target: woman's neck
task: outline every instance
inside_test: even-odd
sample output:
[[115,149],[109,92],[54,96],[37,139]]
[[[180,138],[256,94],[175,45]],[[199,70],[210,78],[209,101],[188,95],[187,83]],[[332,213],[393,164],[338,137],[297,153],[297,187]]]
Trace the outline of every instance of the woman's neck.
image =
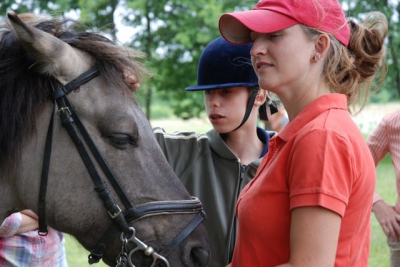
[[278,96],[283,104],[287,112],[290,122],[307,106],[318,98],[324,95],[331,93],[328,86],[322,82],[318,82],[318,81],[306,87],[301,89],[291,90],[286,90],[287,93],[279,95]]

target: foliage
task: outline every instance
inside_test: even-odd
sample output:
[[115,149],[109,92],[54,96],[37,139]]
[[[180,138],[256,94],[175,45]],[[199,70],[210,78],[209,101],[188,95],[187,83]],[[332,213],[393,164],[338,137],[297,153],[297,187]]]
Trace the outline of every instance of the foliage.
[[[125,17],[125,23],[144,29],[138,33],[131,45],[146,52],[149,63],[156,75],[152,81],[144,88],[157,93],[157,96],[165,99],[177,115],[183,118],[190,118],[199,115],[203,108],[202,93],[188,93],[183,88],[196,84],[197,63],[201,53],[207,43],[219,36],[217,25],[219,17],[222,13],[230,11],[240,7],[250,7],[254,4],[248,0],[247,6],[245,1],[230,1],[206,0],[190,1],[168,0],[142,0],[129,3],[126,8],[130,10]],[[150,107],[150,101],[148,97],[145,104]]]
[[[372,228],[371,235],[371,245],[369,262],[368,267],[383,267],[390,266],[390,254],[385,235],[381,227],[374,214],[371,212],[371,224]],[[377,177],[376,192],[389,204],[394,205],[396,201],[396,197],[397,195],[395,183],[396,180],[393,165],[389,154],[382,160],[381,160],[377,168]]]
[[[14,9],[19,13],[26,12],[46,13],[54,15],[69,16],[74,16],[89,27],[107,34],[115,41],[118,30],[114,17],[122,17],[123,23],[135,32],[134,38],[125,44],[145,52],[147,56],[146,63],[155,74],[150,80],[142,81],[142,91],[139,95],[140,101],[144,106],[148,119],[151,115],[152,99],[164,102],[178,117],[189,118],[197,116],[204,110],[203,103],[203,95],[199,92],[185,92],[184,87],[196,84],[197,63],[203,49],[210,41],[219,36],[218,25],[218,20],[221,14],[228,12],[252,8],[257,0],[198,0],[194,1],[184,0],[137,0],[133,1],[123,0],[24,0],[17,1],[11,0],[2,0],[0,4],[0,14],[5,14],[7,10]],[[389,21],[389,32],[387,40],[388,51],[387,62],[389,67],[386,81],[383,90],[370,99],[374,102],[400,99],[400,27],[399,18],[400,6],[399,1],[387,0],[340,0],[345,8],[347,14],[360,22],[367,12],[373,10],[378,10],[384,13]]]

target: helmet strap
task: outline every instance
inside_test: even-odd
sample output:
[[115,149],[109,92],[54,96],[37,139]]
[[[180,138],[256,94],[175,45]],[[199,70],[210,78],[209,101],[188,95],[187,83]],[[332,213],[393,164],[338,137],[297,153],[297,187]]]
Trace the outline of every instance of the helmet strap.
[[245,114],[242,121],[239,126],[235,128],[232,132],[238,129],[246,122],[249,117],[251,112],[257,95],[259,88],[260,87],[256,86],[252,88],[251,94],[248,101]]
[[[249,117],[253,107],[256,98],[259,90],[259,86],[256,86],[252,88],[251,94],[249,98],[244,116],[240,125],[233,130],[230,132],[232,132],[238,129],[246,122]],[[266,100],[259,108],[259,114],[260,120],[268,121],[267,110],[266,112],[267,106],[267,102]],[[271,103],[270,102],[269,107],[272,115],[277,112],[277,108]],[[226,134],[230,133],[228,132],[229,133],[224,133]]]

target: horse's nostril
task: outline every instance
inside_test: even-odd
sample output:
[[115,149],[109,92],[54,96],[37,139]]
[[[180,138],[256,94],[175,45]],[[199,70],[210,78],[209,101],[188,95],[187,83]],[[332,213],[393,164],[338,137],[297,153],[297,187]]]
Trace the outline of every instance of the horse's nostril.
[[208,266],[210,260],[210,256],[208,252],[204,249],[200,247],[195,247],[197,248],[193,248],[190,253],[192,259],[196,267],[204,267]]

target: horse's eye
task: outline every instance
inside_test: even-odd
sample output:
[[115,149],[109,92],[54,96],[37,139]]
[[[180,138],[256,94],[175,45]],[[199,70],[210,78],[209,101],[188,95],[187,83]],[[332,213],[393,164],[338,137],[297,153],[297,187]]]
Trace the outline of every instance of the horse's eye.
[[118,148],[123,149],[125,149],[131,147],[137,147],[137,144],[135,140],[130,136],[126,134],[118,133],[120,134],[111,134],[104,137],[106,139],[112,143],[112,144]]

